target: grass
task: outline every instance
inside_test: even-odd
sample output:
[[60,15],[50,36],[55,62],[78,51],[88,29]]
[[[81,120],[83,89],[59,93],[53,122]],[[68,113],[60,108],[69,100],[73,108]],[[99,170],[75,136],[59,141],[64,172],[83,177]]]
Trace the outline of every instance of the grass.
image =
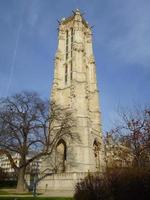
[[[0,190],[0,195],[5,195],[6,195],[6,196],[1,196],[0,196],[0,200],[73,200],[73,198],[67,197],[26,197],[27,194],[28,195],[32,195],[32,193],[25,193],[21,194],[10,192],[4,190]],[[26,196],[21,197],[18,197],[18,195],[25,195]],[[10,195],[12,196],[7,196],[8,195]]]
[[0,190],[0,195],[9,195],[9,192],[2,190]]
[[0,197],[0,200],[73,200],[73,198],[61,197]]
[[[8,191],[1,189],[0,190],[0,195],[7,195],[5,196],[0,196],[0,200],[73,200],[73,198],[69,197],[39,197],[41,196],[35,197],[29,197],[29,196],[27,197],[26,195],[32,195],[32,193],[31,192],[23,193],[15,193],[15,191],[8,190]],[[18,195],[21,195],[21,197],[19,196],[18,198]],[[12,196],[9,196],[10,195]]]
[[4,190],[0,190],[0,195],[32,195],[32,193],[31,192],[25,193],[17,193],[9,191]]
[[10,193],[8,194],[15,195],[32,195],[33,193],[32,192],[22,193],[17,193],[13,192],[15,193]]

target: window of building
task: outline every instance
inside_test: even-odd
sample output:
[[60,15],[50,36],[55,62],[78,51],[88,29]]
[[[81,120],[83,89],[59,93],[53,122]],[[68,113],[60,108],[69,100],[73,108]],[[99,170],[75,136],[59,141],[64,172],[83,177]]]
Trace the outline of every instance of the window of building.
[[69,37],[68,39],[69,34],[68,33],[68,29],[66,32],[66,61],[68,58],[68,43]]
[[68,65],[66,63],[65,68],[65,84],[67,84],[68,74]]
[[94,141],[93,146],[94,155],[95,159],[95,164],[98,171],[100,169],[100,165],[99,154],[100,148],[100,144],[97,139],[97,137]]
[[58,171],[61,172],[65,172],[66,165],[67,155],[67,147],[65,141],[62,139],[61,138],[57,144],[56,149],[56,166],[58,167]]
[[71,57],[72,59],[73,51],[73,28],[71,28]]
[[70,79],[72,82],[73,74],[73,64],[71,60],[70,71]]

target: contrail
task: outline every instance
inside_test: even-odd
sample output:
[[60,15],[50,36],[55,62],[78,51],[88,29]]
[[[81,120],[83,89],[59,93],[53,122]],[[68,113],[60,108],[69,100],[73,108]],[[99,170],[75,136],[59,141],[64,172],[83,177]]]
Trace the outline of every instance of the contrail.
[[[15,68],[16,55],[17,55],[18,44],[20,39],[20,35],[22,27],[23,22],[22,24],[22,18],[21,18],[18,28],[16,37],[15,46],[12,58],[12,61],[10,67],[10,72],[7,86],[6,91],[6,96],[8,96],[8,95],[12,81],[13,76]],[[21,13],[24,13],[24,9],[23,12]],[[23,15],[22,16],[23,18]]]

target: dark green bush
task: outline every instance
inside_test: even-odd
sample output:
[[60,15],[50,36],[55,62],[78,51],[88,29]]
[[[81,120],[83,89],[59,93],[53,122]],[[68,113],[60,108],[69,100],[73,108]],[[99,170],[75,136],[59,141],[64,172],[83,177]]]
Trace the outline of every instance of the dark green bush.
[[108,184],[105,183],[106,180],[100,176],[94,176],[89,174],[86,178],[78,183],[77,184],[75,189],[75,193],[74,198],[77,200],[100,200],[98,199],[104,200],[108,199],[111,200],[111,196],[110,187],[109,189]]
[[12,188],[16,187],[17,183],[17,181],[13,180],[2,180],[4,181],[0,181],[0,188]]
[[115,200],[134,200],[132,199],[139,200],[150,200],[150,171],[146,169],[123,169],[121,170],[115,170],[111,171],[106,174],[108,180],[107,181],[110,185],[112,190],[111,192],[114,199]]
[[111,169],[113,170],[108,170],[102,175],[90,175],[83,180],[76,184],[74,199],[78,200],[150,200],[150,171],[146,169]]

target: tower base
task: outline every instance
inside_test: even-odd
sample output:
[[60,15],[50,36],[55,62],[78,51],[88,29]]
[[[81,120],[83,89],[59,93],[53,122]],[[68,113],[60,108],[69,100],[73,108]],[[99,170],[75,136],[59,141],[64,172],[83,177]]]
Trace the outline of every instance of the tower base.
[[[86,172],[65,172],[67,173],[62,173],[54,174],[50,176],[48,176],[43,179],[39,182],[37,187],[38,191],[38,192],[46,194],[55,194],[59,193],[66,194],[65,196],[73,196],[75,189],[75,187],[76,183],[80,181],[84,178],[90,173]],[[56,195],[51,195],[54,196],[58,196]],[[67,195],[68,194],[70,195]]]

